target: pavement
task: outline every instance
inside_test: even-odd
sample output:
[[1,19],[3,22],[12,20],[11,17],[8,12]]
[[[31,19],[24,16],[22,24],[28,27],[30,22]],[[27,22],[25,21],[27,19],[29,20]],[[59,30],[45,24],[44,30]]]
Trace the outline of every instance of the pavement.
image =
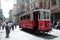
[[15,28],[13,32],[11,29],[10,36],[9,38],[5,38],[6,34],[5,35],[5,30],[0,30],[0,40],[60,40],[60,30],[52,29],[53,30],[49,33],[44,35],[35,33],[30,32],[19,29],[19,26],[17,26],[16,30]]

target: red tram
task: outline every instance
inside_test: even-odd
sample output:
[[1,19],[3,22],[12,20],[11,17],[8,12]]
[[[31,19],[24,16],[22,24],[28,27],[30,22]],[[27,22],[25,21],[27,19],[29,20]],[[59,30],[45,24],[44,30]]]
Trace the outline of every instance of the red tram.
[[20,17],[19,27],[22,28],[30,29],[33,30],[37,30],[43,33],[43,32],[47,32],[51,31],[52,28],[51,27],[50,13],[50,10],[44,9],[36,9],[38,10],[31,11],[27,13],[22,14]]

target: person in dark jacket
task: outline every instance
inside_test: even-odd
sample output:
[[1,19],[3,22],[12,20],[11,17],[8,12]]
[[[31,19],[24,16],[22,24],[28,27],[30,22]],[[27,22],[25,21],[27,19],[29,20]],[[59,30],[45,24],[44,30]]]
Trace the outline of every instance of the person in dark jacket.
[[5,26],[6,32],[6,38],[10,37],[9,36],[10,31],[9,28],[8,23],[7,21]]

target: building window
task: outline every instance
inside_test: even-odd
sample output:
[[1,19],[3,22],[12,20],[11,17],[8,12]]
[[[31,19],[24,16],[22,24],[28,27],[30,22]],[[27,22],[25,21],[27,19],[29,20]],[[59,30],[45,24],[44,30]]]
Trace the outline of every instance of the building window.
[[60,0],[59,1],[59,6],[60,4]]
[[35,8],[35,2],[33,4],[34,6],[34,10]]
[[48,3],[48,9],[50,9],[50,0]]
[[42,8],[43,6],[42,0],[39,0],[39,8]]
[[51,0],[52,4],[52,5],[56,5],[56,0]]
[[29,3],[29,0],[25,0],[25,3]]

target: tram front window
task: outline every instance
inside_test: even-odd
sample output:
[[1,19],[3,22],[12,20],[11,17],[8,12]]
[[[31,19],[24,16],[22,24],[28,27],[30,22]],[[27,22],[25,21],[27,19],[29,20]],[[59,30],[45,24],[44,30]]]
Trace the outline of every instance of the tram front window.
[[44,19],[46,19],[46,12],[44,12],[43,15],[44,15]]
[[44,12],[44,19],[49,19],[49,12]]
[[47,12],[46,15],[47,19],[49,19],[49,12]]
[[44,15],[43,12],[40,12],[40,19],[44,19]]
[[41,12],[40,15],[41,13],[40,18],[41,19],[49,19],[49,12]]

